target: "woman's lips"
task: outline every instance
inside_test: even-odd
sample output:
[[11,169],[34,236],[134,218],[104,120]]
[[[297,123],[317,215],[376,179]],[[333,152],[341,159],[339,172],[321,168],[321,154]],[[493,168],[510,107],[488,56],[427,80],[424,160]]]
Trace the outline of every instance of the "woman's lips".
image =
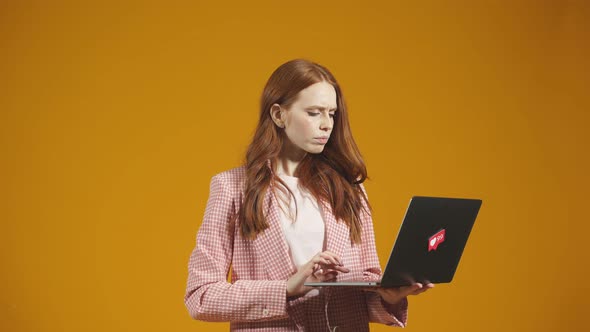
[[325,144],[327,143],[329,138],[327,137],[318,137],[314,138],[315,141],[321,144]]

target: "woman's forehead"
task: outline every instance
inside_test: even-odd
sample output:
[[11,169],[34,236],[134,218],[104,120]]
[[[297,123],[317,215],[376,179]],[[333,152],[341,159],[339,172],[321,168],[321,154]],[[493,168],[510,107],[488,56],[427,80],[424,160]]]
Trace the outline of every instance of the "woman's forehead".
[[327,109],[332,110],[337,108],[337,99],[336,92],[333,86],[326,82],[320,82],[312,85],[300,91],[296,99],[295,104],[298,104],[299,106],[308,107],[316,106],[318,108],[323,108]]

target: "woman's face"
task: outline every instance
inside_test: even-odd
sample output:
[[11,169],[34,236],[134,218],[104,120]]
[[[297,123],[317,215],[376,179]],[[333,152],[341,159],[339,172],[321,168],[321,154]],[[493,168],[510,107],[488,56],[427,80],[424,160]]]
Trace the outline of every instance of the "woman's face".
[[280,117],[287,139],[283,150],[294,158],[301,158],[307,153],[312,153],[317,154],[322,152],[329,138],[333,128],[334,122],[334,117],[337,107],[337,99],[336,92],[333,86],[326,82],[318,82],[300,91],[296,99],[287,109],[281,108]]

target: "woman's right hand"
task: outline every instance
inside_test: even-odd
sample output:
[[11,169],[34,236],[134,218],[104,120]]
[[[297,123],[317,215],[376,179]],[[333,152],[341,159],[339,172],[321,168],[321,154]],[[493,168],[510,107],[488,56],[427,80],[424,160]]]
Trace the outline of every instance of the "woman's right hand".
[[338,273],[347,273],[351,271],[347,268],[344,268],[338,256],[333,253],[328,251],[317,253],[310,261],[300,267],[296,273],[287,280],[287,297],[298,296],[306,293],[313,288],[303,284],[306,282],[318,282],[327,281],[335,279]]

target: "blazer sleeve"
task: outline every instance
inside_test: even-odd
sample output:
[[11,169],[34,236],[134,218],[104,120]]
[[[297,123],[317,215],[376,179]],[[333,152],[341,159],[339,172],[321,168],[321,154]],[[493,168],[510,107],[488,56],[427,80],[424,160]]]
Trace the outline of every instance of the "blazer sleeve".
[[[366,301],[369,314],[369,319],[371,322],[380,323],[393,326],[405,327],[407,320],[407,314],[408,302],[406,297],[399,303],[395,305],[391,305],[381,299],[379,294],[372,292],[366,292]],[[376,280],[380,279],[382,273],[376,249],[372,217],[368,207],[365,203],[365,209],[361,214],[362,231],[361,236],[361,256],[363,259],[363,278],[366,280]],[[360,184],[362,191],[366,194],[364,186]]]
[[283,318],[287,317],[286,306],[286,280],[238,280],[232,283],[226,282],[233,255],[233,246],[235,227],[235,205],[239,200],[232,196],[232,189],[236,184],[229,179],[224,179],[223,173],[212,178],[210,186],[210,193],[203,220],[197,235],[197,244],[190,257],[188,269],[188,279],[184,302],[191,316],[195,319],[207,321],[231,322],[270,320]]

